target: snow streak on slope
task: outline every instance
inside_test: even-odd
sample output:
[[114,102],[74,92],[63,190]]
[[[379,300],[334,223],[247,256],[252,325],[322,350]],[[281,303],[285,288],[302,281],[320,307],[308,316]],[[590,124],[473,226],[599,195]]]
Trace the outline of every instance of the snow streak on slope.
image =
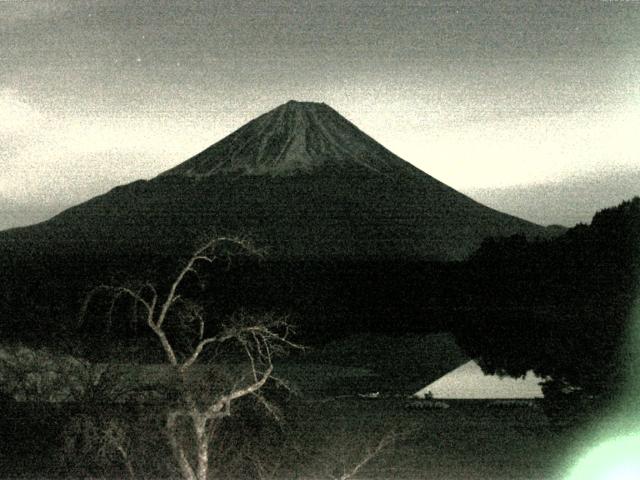
[[289,101],[250,122],[204,151],[162,175],[183,175],[193,177],[204,177],[220,173],[238,173],[250,175],[290,175],[295,173],[308,172],[325,167],[333,168],[362,167],[380,173],[409,168],[409,164],[393,154],[365,134],[330,107],[323,103]]

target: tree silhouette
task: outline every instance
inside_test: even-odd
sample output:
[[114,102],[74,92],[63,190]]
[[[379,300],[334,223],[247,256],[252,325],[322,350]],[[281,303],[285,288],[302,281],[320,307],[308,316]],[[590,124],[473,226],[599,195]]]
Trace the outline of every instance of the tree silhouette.
[[[207,324],[205,312],[200,305],[184,296],[184,283],[189,276],[197,277],[202,264],[213,264],[228,255],[220,253],[224,247],[234,247],[252,254],[258,254],[258,250],[245,240],[229,237],[215,237],[197,249],[178,271],[165,293],[160,293],[152,283],[145,282],[134,285],[101,285],[92,290],[87,297],[82,310],[81,319],[85,319],[89,306],[96,296],[103,294],[109,300],[106,318],[111,321],[119,301],[125,299],[132,303],[135,320],[142,320],[157,339],[173,372],[178,397],[166,413],[166,431],[170,446],[178,465],[181,477],[186,480],[207,480],[210,461],[210,446],[216,422],[231,415],[233,406],[240,398],[253,396],[273,415],[278,415],[275,409],[259,392],[273,377],[273,358],[291,348],[301,348],[290,340],[291,327],[286,318],[270,315],[255,316],[241,312],[219,325],[214,334]],[[244,367],[231,374],[232,380],[227,387],[209,381],[195,366],[207,351],[216,358],[227,344],[235,344],[244,355]],[[214,362],[214,366],[221,366],[222,362]]]
[[578,225],[556,239],[541,241],[528,241],[521,237],[487,240],[468,262],[467,296],[460,310],[462,319],[454,327],[458,341],[468,353],[478,359],[486,372],[522,376],[529,369],[548,379],[544,390],[548,399],[563,399],[563,393],[570,393],[581,402],[605,406],[618,396],[627,374],[629,361],[625,353],[625,344],[640,266],[640,197],[598,212],[590,225]]

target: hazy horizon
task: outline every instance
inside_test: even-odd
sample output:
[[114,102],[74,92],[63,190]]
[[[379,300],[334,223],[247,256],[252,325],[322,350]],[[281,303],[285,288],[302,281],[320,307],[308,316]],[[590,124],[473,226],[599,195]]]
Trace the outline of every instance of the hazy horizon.
[[155,176],[212,144],[251,119],[290,99],[325,102],[396,154],[450,186],[491,207],[542,224],[588,222],[594,212],[638,194],[640,137],[635,132],[640,120],[640,3],[607,1],[582,2],[451,2],[431,1],[375,5],[365,2],[218,2],[214,5],[199,2],[49,1],[0,3],[0,33],[5,67],[0,80],[0,229],[37,222],[123,183]]

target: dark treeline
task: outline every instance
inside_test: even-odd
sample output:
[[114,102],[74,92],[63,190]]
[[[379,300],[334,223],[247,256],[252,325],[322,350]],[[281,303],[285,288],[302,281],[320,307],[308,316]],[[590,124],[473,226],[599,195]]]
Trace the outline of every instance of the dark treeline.
[[572,396],[604,406],[618,397],[627,377],[634,374],[627,343],[640,270],[640,197],[614,207],[597,212],[590,225],[578,225],[556,239],[531,242],[521,237],[487,240],[467,263],[466,301],[454,325],[457,341],[472,356],[478,358],[486,371],[520,376],[530,369],[553,380],[545,385],[545,396],[549,398]]
[[[214,326],[240,308],[253,313],[270,312],[289,315],[298,328],[300,342],[314,345],[347,335],[364,332],[389,334],[426,333],[448,330],[460,295],[462,272],[460,263],[339,260],[275,261],[247,256],[234,256],[213,266],[201,266],[199,276],[192,275],[183,287],[185,294],[205,307],[210,325]],[[98,339],[99,343],[120,343],[139,334],[147,335],[146,328],[138,329],[129,320],[131,313],[124,301],[117,311],[123,322],[110,323],[108,331],[103,307],[94,303],[80,332],[75,329],[83,301],[90,290],[99,284],[128,285],[151,282],[161,291],[166,291],[183,261],[180,257],[108,255],[102,256],[80,254],[59,256],[52,252],[39,252],[28,256],[5,258],[2,270],[2,295],[0,299],[1,330],[4,338],[44,344],[61,335],[84,336],[86,341]]]
[[[454,331],[460,345],[489,371],[518,376],[530,369],[555,380],[546,387],[548,394],[571,385],[592,396],[613,395],[626,367],[623,345],[638,278],[640,199],[636,199],[597,213],[590,225],[578,225],[555,239],[532,241],[519,236],[488,240],[465,262],[442,263],[388,260],[275,261],[247,256],[232,256],[228,265],[224,259],[188,280],[185,293],[204,305],[213,326],[239,308],[255,312],[287,313],[299,327],[300,342],[313,345],[350,334],[362,332],[396,334]],[[95,303],[80,331],[75,328],[83,300],[92,287],[101,283],[116,285],[150,281],[163,291],[181,264],[181,258],[173,255],[96,255],[80,250],[62,255],[51,249],[3,255],[0,311],[2,338],[58,345],[60,336],[68,335],[80,342],[104,345],[133,341],[149,333],[127,320],[108,326]],[[124,302],[117,311],[122,319],[132,316]]]

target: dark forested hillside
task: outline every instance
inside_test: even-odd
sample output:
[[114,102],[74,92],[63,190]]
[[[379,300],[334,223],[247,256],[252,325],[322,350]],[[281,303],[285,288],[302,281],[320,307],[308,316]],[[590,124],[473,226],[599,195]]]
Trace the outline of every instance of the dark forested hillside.
[[583,395],[604,399],[616,396],[634,361],[628,357],[626,342],[632,323],[631,310],[634,304],[640,270],[640,197],[598,212],[590,225],[578,225],[556,239],[531,242],[522,237],[486,241],[468,263],[469,274],[466,287],[468,301],[455,328],[457,339],[470,355],[480,358],[485,371],[520,376],[530,369],[553,380],[547,387],[551,395],[553,388],[579,389]]

